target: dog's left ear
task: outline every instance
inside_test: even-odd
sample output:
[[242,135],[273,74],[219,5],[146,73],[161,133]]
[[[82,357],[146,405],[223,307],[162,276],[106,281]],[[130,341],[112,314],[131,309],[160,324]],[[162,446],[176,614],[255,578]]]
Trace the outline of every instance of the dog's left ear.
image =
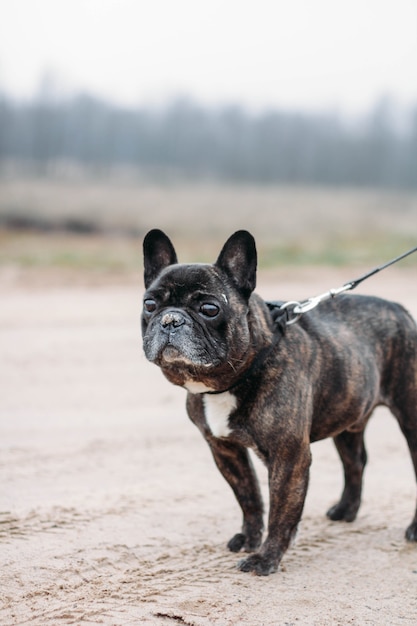
[[165,267],[177,263],[177,256],[172,243],[165,233],[158,229],[153,229],[147,233],[143,241],[144,263],[144,281],[146,289],[150,285]]
[[234,233],[225,243],[215,264],[219,268],[223,271],[234,284],[244,297],[248,298],[255,288],[256,284],[257,252],[254,238],[250,233],[244,230],[241,230]]

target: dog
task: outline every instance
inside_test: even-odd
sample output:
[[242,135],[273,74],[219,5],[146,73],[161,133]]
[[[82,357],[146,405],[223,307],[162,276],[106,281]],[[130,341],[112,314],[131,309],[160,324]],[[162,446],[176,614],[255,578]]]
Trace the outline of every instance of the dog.
[[[252,553],[237,564],[241,571],[264,575],[275,572],[295,533],[302,514],[308,484],[312,442],[332,436],[343,465],[345,482],[340,501],[327,512],[329,519],[353,522],[361,502],[362,477],[367,457],[364,442],[364,430],[375,406],[386,405],[397,419],[408,445],[417,475],[417,328],[412,318],[401,305],[375,297],[346,294],[327,300],[289,326],[282,322],[282,316],[254,292],[256,284],[257,254],[254,238],[246,231],[237,231],[227,240],[214,264],[179,264],[173,244],[162,231],[155,229],[147,234],[143,242],[145,291],[142,318],[143,349],[147,360],[159,366],[169,382],[187,389],[187,413],[208,443],[217,466],[235,494],[243,513],[243,528],[228,541],[230,551]],[[263,543],[263,506],[259,486],[248,452],[249,447],[262,459],[268,469],[270,501],[267,535]],[[406,531],[406,540],[417,541],[417,511]]]

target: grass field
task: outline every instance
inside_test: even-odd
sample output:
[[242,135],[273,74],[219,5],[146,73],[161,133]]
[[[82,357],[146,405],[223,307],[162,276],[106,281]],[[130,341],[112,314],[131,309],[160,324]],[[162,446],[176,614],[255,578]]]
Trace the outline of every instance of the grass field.
[[[415,245],[417,241],[417,193],[412,192],[364,189],[229,185],[172,182],[158,185],[119,174],[105,179],[77,176],[70,178],[30,178],[0,177],[0,267],[25,271],[57,269],[85,272],[125,274],[135,272],[141,267],[141,239],[148,229],[155,227],[162,228],[173,238],[179,250],[180,260],[212,261],[223,242],[232,231],[242,228],[250,230],[256,236],[261,268],[312,264],[361,266],[384,261]],[[417,255],[404,261],[404,265],[417,265]]]

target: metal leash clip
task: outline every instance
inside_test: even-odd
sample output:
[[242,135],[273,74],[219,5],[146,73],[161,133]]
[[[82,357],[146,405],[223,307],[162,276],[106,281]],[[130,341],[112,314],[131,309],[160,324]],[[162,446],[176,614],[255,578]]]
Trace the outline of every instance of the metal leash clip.
[[[286,321],[285,323],[287,326],[296,323],[301,316],[301,312],[295,314],[294,317],[289,317],[290,313],[294,313],[296,308],[299,308],[303,305],[297,301],[288,301],[283,304],[279,306],[279,310],[285,311],[286,315]],[[291,311],[290,307],[293,307]]]
[[349,290],[352,288],[352,283],[347,283],[341,287],[332,289],[324,293],[314,297],[310,298],[294,308],[294,313],[298,314],[302,314],[307,312],[313,309],[318,306],[321,302],[334,297],[339,294]]
[[[280,308],[281,310],[285,310],[289,309],[294,316],[290,318],[287,311],[287,319],[286,324],[291,325],[297,322],[301,315],[316,308],[320,303],[339,294],[352,289],[352,283],[347,283],[341,287],[332,289],[324,293],[314,297],[312,297],[301,303],[297,301],[289,301],[284,303]],[[290,307],[294,307],[291,310]]]

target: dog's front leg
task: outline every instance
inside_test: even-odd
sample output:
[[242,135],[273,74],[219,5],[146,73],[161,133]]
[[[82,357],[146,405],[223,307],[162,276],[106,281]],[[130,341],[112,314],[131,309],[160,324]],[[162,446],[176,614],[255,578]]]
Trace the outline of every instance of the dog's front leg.
[[259,552],[239,562],[239,569],[246,572],[253,572],[259,575],[267,575],[277,570],[282,557],[294,536],[301,517],[307,490],[311,457],[309,446],[304,445],[296,451],[290,447],[286,448],[284,455],[280,455],[278,459],[274,460],[269,469],[270,505],[268,528],[268,535]]
[[249,552],[256,550],[261,545],[263,528],[263,504],[257,478],[247,448],[232,442],[211,437],[209,443],[216,465],[231,487],[238,501],[243,513],[243,521],[242,532],[235,534],[228,543],[228,548],[235,553],[242,550]]

